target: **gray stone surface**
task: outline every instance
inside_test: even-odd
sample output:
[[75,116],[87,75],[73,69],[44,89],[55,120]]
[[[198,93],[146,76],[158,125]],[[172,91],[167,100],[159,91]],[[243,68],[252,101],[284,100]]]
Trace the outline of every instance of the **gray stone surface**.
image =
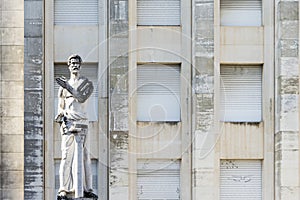
[[24,1],[25,15],[25,28],[24,35],[25,39],[24,56],[24,80],[26,80],[24,84],[24,152],[24,166],[25,170],[24,175],[24,200],[43,199],[44,193],[44,179],[43,164],[44,156],[43,152],[44,140],[43,133],[44,135],[43,106],[43,66],[43,36],[41,33],[43,32],[42,25],[37,23],[38,20],[41,24],[43,17],[43,1]]

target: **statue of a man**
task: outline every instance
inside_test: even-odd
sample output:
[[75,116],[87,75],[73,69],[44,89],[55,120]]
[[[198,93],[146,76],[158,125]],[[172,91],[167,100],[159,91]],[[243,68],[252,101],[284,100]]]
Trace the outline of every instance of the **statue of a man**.
[[75,156],[76,142],[81,138],[83,146],[83,160],[82,169],[83,173],[82,178],[84,194],[84,197],[97,199],[99,197],[93,193],[92,184],[92,178],[90,157],[86,148],[86,135],[88,131],[88,120],[86,111],[87,101],[93,90],[93,83],[86,78],[80,75],[80,71],[82,60],[79,55],[71,55],[68,59],[68,64],[70,73],[70,77],[69,81],[62,77],[55,79],[60,86],[58,93],[59,100],[58,103],[58,114],[55,119],[60,125],[60,129],[62,137],[61,149],[62,151],[62,157],[59,172],[59,176],[60,186],[57,199],[68,199],[68,194],[75,192],[74,179],[77,175],[75,172],[75,165],[77,164],[75,160],[76,154]]

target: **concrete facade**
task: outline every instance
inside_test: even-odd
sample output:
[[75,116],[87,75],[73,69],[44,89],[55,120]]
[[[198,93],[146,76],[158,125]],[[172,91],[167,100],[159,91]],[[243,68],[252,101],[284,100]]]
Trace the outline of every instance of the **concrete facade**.
[[[69,54],[77,52],[82,55],[84,62],[97,67],[98,75],[98,101],[97,120],[90,123],[91,136],[88,142],[96,169],[99,199],[119,200],[123,199],[136,200],[138,191],[137,186],[138,163],[142,160],[161,160],[172,159],[181,161],[180,184],[180,199],[189,200],[203,199],[216,200],[221,196],[220,170],[222,162],[235,160],[260,161],[262,165],[262,200],[298,200],[300,196],[300,185],[299,82],[299,0],[290,0],[262,1],[262,26],[222,26],[220,20],[220,0],[181,0],[181,26],[137,26],[137,0],[130,1],[124,0],[98,1],[98,24],[80,25],[55,24],[54,9],[55,0],[42,1],[38,0],[2,0],[0,6],[1,11],[0,28],[0,137],[0,199],[55,199],[55,166],[60,157],[60,143],[59,126],[53,122],[55,97],[54,90],[54,76],[57,65],[64,64]],[[137,117],[137,67],[148,63],[157,63],[180,65],[181,73],[180,81],[181,121],[174,123],[138,122]],[[260,66],[262,70],[262,121],[253,123],[242,122],[236,123],[222,121],[220,113],[221,67],[232,66]]]

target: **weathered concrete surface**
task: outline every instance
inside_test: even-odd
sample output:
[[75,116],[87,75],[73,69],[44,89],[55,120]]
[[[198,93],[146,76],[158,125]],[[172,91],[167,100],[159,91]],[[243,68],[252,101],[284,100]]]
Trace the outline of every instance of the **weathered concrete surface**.
[[207,200],[216,199],[216,193],[208,192],[216,190],[214,183],[215,178],[214,153],[215,136],[212,130],[214,123],[214,45],[214,1],[210,0],[206,1],[196,0],[193,5],[193,12],[194,30],[193,34],[194,52],[192,52],[194,65],[193,84],[194,99],[193,104],[195,115],[192,123],[194,127],[193,133],[194,142],[192,167],[193,177],[193,199],[200,199]]
[[42,28],[43,20],[43,0],[37,0],[35,1],[24,1],[24,18],[25,26],[24,37],[25,41],[24,54],[24,126],[24,170],[25,168],[24,177],[24,199],[43,199],[44,193],[44,174],[43,163],[44,157],[43,153],[44,139],[43,126],[44,122],[43,109],[43,52],[43,26]]
[[110,138],[109,136],[110,144],[110,160],[109,183],[109,196],[111,200],[128,199],[128,178],[129,174],[128,169],[128,42],[128,0],[115,0],[110,1],[109,32],[109,78],[110,82],[109,93],[109,118],[110,124],[109,123]]
[[277,59],[275,64],[277,69],[276,80],[277,84],[276,97],[277,103],[275,117],[276,115],[275,156],[275,200],[295,200],[300,198],[299,193],[300,180],[299,167],[299,85],[299,63],[298,59],[299,49],[299,8],[298,1],[285,1],[276,1],[275,20],[276,31],[277,37],[275,42],[276,46],[275,52]]
[[17,0],[7,1],[9,0],[3,0],[0,4],[0,10],[1,14],[0,23],[0,199],[6,200],[9,199],[23,199],[24,178],[24,136],[23,125],[24,115],[23,111],[24,105],[24,80],[23,76],[24,70],[23,66],[24,42],[24,26],[23,21],[24,9],[24,5],[23,1]]

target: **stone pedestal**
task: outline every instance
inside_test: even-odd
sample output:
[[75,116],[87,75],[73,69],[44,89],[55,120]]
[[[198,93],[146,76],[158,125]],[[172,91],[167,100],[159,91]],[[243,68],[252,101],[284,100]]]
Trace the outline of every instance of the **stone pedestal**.
[[84,196],[83,181],[84,168],[83,165],[83,145],[85,137],[85,132],[79,132],[79,134],[75,136],[76,143],[75,146],[74,162],[75,162],[74,186],[75,190],[75,198],[80,198]]

